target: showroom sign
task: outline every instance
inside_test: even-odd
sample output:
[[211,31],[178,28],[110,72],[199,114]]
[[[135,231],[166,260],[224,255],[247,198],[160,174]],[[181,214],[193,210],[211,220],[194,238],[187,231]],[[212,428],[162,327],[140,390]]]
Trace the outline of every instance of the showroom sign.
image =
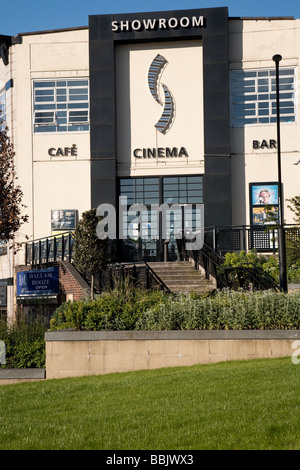
[[205,18],[202,16],[192,16],[191,18],[187,17],[183,17],[179,18],[173,17],[167,19],[165,18],[137,19],[130,21],[113,21],[111,25],[113,33],[114,32],[135,31],[150,30],[177,29],[178,28],[191,28],[189,27],[198,28],[205,27]]

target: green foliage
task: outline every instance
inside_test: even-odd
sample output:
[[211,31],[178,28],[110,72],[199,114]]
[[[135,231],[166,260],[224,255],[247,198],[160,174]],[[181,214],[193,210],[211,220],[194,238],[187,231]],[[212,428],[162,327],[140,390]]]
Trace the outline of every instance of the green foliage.
[[44,335],[47,328],[42,320],[37,320],[29,324],[22,320],[21,320],[9,326],[3,321],[0,322],[0,340],[5,343],[6,355],[6,363],[0,366],[3,368],[41,368],[45,367],[45,344]]
[[63,304],[54,314],[49,327],[53,330],[69,328],[92,330],[157,330],[232,329],[291,329],[300,327],[300,293],[286,294],[270,291],[247,292],[243,291],[220,290],[211,295],[188,295],[174,296],[157,291],[149,292],[137,289],[126,290],[118,289],[92,300]]
[[142,313],[157,304],[164,301],[167,295],[160,291],[156,290],[149,291],[135,288],[130,285],[128,281],[124,281],[113,290],[96,297],[95,299],[84,300],[72,303],[68,302],[63,304],[55,311],[50,323],[51,330],[70,328],[92,330],[131,330],[135,328],[135,324]]
[[[288,275],[289,282],[294,283],[300,283],[300,239],[296,231],[296,236],[290,238],[286,240],[287,257]],[[296,196],[287,200],[289,203],[288,207],[295,215],[294,220],[298,226],[297,228],[299,231],[300,219],[300,196]]]
[[109,249],[108,240],[100,240],[97,235],[96,231],[97,225],[101,218],[96,215],[96,208],[83,213],[75,232],[75,251],[74,262],[78,271],[84,274],[91,274],[93,275],[106,269],[109,258],[108,247]]
[[250,264],[256,267],[261,269],[271,277],[277,282],[279,278],[279,263],[278,258],[274,256],[269,256],[259,255],[253,250],[249,252],[242,251],[238,253],[231,253],[229,252],[225,254],[225,261],[223,265],[225,267],[233,267]]
[[28,221],[28,215],[21,214],[25,207],[22,203],[23,193],[19,185],[16,184],[17,177],[14,162],[15,152],[10,138],[8,134],[8,128],[2,125],[1,119],[0,122],[0,186],[1,190],[0,195],[0,240],[7,241],[13,238],[14,234],[19,230],[22,224]]
[[168,297],[166,301],[145,312],[140,318],[136,326],[140,330],[156,330],[183,329],[187,330],[222,329],[298,329],[300,325],[300,294],[284,294],[271,291],[261,291],[251,292],[225,290],[217,292],[211,296],[192,298],[186,295],[174,298]]
[[294,220],[299,226],[300,222],[300,196],[296,196],[294,197],[286,200],[290,203],[287,207],[295,214]]

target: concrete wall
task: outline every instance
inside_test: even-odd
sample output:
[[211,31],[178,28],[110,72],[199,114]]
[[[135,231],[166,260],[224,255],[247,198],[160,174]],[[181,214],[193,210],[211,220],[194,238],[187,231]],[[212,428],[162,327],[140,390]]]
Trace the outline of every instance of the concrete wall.
[[294,351],[292,347],[293,341],[300,338],[300,331],[251,331],[148,331],[94,332],[67,331],[47,332],[45,336],[46,340],[46,379],[92,375],[98,375],[110,373],[162,368],[167,367],[214,363],[231,360],[242,360],[291,356]]

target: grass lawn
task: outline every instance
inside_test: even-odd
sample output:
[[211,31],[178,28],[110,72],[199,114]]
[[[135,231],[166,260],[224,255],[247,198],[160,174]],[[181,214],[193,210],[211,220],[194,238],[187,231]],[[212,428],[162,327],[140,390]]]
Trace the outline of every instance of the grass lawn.
[[165,369],[79,378],[53,380],[0,386],[0,450],[30,449],[41,450],[85,449],[106,450],[136,450],[259,449],[300,449],[300,365],[293,365],[291,358],[222,363],[182,368]]

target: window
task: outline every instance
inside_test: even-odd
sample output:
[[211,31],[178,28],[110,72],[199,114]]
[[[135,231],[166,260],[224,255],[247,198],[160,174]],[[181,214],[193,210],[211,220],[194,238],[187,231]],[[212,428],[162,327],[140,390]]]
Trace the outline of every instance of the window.
[[163,195],[164,203],[171,204],[184,204],[203,203],[202,176],[181,176],[179,177],[167,177],[163,178]]
[[[276,100],[276,79],[275,70],[241,70],[237,71],[231,71],[231,123],[233,127],[241,127],[247,124],[264,124],[275,123],[277,119]],[[280,122],[295,122],[295,73],[293,68],[288,69],[279,69],[279,87],[280,109]]]
[[120,194],[127,197],[127,203],[129,206],[133,204],[159,204],[159,178],[129,178],[127,179],[120,179]]
[[56,80],[34,81],[33,86],[34,127],[34,133],[55,132],[80,132],[89,130],[89,84],[87,79],[74,79],[72,80]]

